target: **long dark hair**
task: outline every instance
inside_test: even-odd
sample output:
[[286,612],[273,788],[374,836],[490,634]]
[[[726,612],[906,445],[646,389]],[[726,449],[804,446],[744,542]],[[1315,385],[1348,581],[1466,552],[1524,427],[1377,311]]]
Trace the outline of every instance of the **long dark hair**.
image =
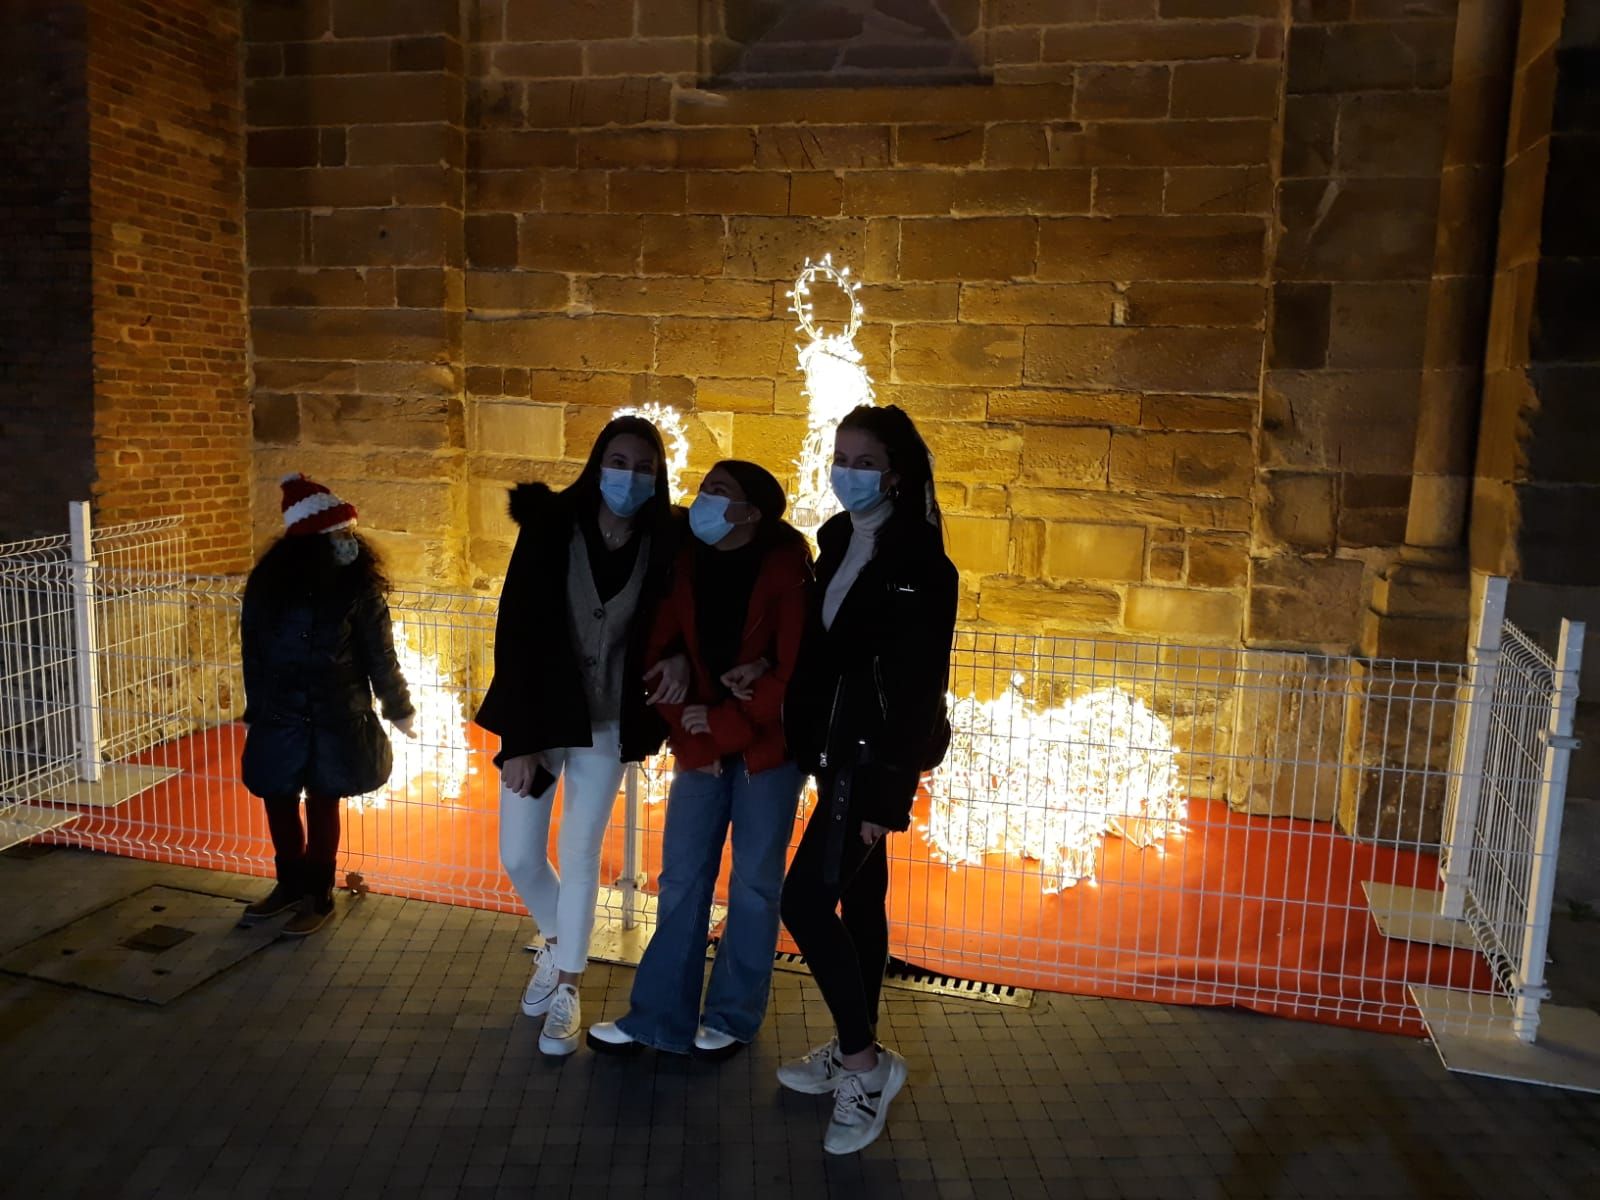
[[750,545],[758,548],[760,558],[778,547],[801,546],[809,562],[811,555],[810,546],[803,534],[783,518],[787,507],[787,500],[781,484],[771,472],[758,464],[744,460],[728,459],[717,462],[710,470],[721,469],[738,483],[747,501],[762,514]]
[[392,587],[379,556],[367,539],[350,529],[359,547],[358,557],[345,567],[336,562],[332,538],[324,534],[282,535],[263,553],[247,579],[244,603],[259,607],[263,615],[273,619],[288,607],[308,596],[337,596],[351,599],[372,590],[386,597]]
[[890,467],[900,478],[890,494],[894,509],[893,523],[908,530],[930,525],[942,535],[942,516],[934,491],[932,454],[909,416],[898,406],[863,405],[854,409],[840,421],[839,430],[853,429],[866,433],[883,443],[888,453]]
[[[612,442],[619,436],[630,435],[640,438],[652,446],[657,456],[656,484],[654,493],[636,515],[636,523],[640,529],[653,535],[664,534],[671,518],[672,506],[664,443],[658,428],[647,419],[633,414],[614,418],[604,427],[594,442],[587,461],[577,478],[561,494],[572,502],[580,519],[592,522],[601,503],[600,480],[604,457]],[[655,542],[659,546],[666,539],[656,535]]]

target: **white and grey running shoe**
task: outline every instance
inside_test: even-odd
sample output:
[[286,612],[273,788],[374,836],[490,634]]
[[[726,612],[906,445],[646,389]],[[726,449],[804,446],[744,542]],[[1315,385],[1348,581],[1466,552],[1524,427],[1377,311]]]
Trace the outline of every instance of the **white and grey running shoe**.
[[858,1152],[878,1138],[884,1128],[890,1103],[906,1083],[908,1072],[906,1061],[892,1050],[880,1048],[878,1065],[870,1071],[846,1073],[835,1090],[833,1114],[824,1138],[824,1150],[831,1154],[840,1155]]
[[784,1087],[803,1094],[820,1095],[834,1091],[846,1072],[838,1053],[838,1042],[836,1036],[823,1045],[815,1048],[802,1058],[780,1066],[777,1071],[777,1079]]

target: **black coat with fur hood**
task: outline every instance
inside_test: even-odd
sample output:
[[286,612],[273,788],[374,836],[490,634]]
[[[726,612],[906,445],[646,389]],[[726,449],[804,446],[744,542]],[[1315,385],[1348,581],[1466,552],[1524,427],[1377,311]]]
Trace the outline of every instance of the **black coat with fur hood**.
[[[592,745],[591,723],[577,654],[572,644],[567,608],[569,548],[577,519],[572,496],[536,482],[517,486],[510,494],[510,514],[520,530],[507,570],[497,614],[493,680],[475,719],[479,726],[502,737],[498,765],[508,758],[554,748]],[[644,653],[647,635],[670,578],[671,569],[681,537],[682,511],[673,509],[666,536],[652,536],[643,588],[629,631],[620,732],[622,762],[640,761],[658,751],[666,735],[665,723],[646,702]]]

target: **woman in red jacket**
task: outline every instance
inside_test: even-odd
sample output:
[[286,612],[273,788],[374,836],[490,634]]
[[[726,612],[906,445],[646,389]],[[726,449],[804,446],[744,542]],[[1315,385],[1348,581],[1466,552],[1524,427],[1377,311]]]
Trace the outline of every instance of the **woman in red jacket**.
[[[689,514],[695,541],[682,555],[671,591],[659,611],[646,662],[654,663],[682,651],[692,666],[687,704],[661,704],[676,765],[665,822],[656,930],[636,973],[626,1016],[590,1027],[588,1042],[599,1052],[630,1052],[646,1045],[669,1052],[724,1058],[754,1039],[765,1014],[777,936],[785,857],[803,778],[786,748],[782,726],[783,699],[799,655],[807,614],[811,571],[809,546],[782,518],[787,501],[774,476],[752,463],[724,460],[708,473]],[[713,892],[730,826],[733,854],[727,920],[702,1006],[705,950]]]

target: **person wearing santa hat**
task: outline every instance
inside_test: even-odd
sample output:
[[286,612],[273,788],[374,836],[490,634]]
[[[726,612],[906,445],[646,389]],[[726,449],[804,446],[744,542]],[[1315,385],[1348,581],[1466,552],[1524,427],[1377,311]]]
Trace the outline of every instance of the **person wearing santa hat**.
[[246,907],[244,921],[251,924],[293,911],[282,933],[300,937],[319,930],[331,917],[342,799],[383,787],[392,770],[392,747],[372,707],[375,693],[387,720],[412,737],[413,706],[395,654],[387,597],[389,584],[370,545],[355,532],[357,510],[322,485],[296,473],[281,480],[284,534],[264,553],[249,576],[242,603],[240,628],[248,730],[241,762],[242,782],[264,802],[274,852],[277,882],[270,894]]

